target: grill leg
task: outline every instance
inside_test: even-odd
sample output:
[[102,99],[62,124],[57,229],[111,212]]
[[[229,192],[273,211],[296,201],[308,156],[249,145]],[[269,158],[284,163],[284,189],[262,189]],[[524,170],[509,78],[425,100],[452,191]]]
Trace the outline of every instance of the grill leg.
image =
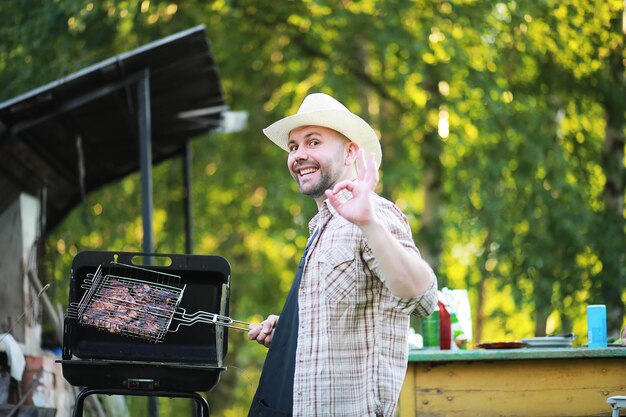
[[210,417],[209,405],[206,399],[197,393],[192,393],[195,394],[192,398],[196,401],[197,407],[198,405],[197,409],[199,413],[199,417]]
[[118,389],[106,389],[90,388],[88,387],[81,390],[77,396],[72,417],[83,417],[84,403],[85,398],[90,395],[95,394],[120,395],[148,396],[161,397],[176,397],[193,399],[197,405],[198,417],[210,417],[210,411],[208,403],[206,399],[196,392],[182,392],[160,391],[141,391]]
[[76,398],[75,405],[73,413],[73,417],[82,417],[84,408],[84,401],[86,397],[94,393],[96,393],[100,390],[96,390],[88,388],[83,388],[79,393]]

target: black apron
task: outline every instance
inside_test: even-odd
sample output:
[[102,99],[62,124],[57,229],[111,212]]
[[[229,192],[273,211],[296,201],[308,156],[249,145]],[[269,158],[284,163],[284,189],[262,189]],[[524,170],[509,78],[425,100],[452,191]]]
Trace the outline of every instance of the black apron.
[[307,252],[317,233],[316,229],[307,244],[277,324],[264,364],[258,387],[247,417],[292,417],[293,403],[293,385],[299,321],[298,310],[298,293]]

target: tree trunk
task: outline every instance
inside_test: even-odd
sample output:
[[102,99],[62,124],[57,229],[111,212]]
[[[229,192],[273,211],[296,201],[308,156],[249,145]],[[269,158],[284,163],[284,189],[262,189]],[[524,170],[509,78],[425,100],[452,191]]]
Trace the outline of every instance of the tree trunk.
[[547,319],[551,311],[551,306],[536,306],[535,311],[535,336],[542,337],[546,335],[546,329]]
[[487,279],[485,271],[482,267],[482,272],[481,277],[477,287],[478,291],[477,301],[476,305],[473,310],[472,314],[474,318],[474,322],[475,328],[474,328],[472,344],[476,345],[480,343],[482,339],[484,316],[484,309],[485,293],[486,291],[485,286]]
[[618,129],[613,125],[608,117],[605,141],[603,149],[603,167],[606,177],[606,183],[604,189],[604,211],[603,215],[604,233],[604,239],[602,243],[601,258],[603,266],[601,285],[602,303],[607,304],[608,335],[619,335],[624,315],[624,304],[621,296],[624,288],[626,255],[623,212],[624,208],[624,148],[625,140],[624,135],[620,133],[624,128]]
[[[619,336],[624,314],[624,304],[621,296],[626,282],[626,242],[624,212],[624,196],[626,185],[626,171],[624,167],[624,151],[625,143],[624,130],[626,126],[625,114],[626,81],[624,77],[625,68],[621,50],[617,50],[609,59],[609,74],[603,90],[605,95],[604,102],[606,117],[605,139],[602,152],[602,166],[606,179],[603,195],[604,203],[603,221],[605,234],[600,254],[603,266],[601,286],[602,303],[607,304],[607,335]],[[619,19],[615,19],[613,26],[616,30],[620,30]]]
[[[424,87],[428,94],[429,99],[424,110],[425,114],[424,135],[421,150],[421,155],[423,163],[424,210],[422,214],[421,228],[419,233],[422,253],[427,262],[437,271],[439,267],[442,250],[442,241],[443,227],[442,214],[443,210],[442,205],[443,167],[441,161],[441,155],[443,151],[443,144],[438,132],[438,126],[429,125],[427,115],[431,112],[439,112],[444,100],[439,90],[439,84],[441,71],[434,67],[427,66],[424,81]],[[445,277],[440,276],[439,287],[448,286]]]

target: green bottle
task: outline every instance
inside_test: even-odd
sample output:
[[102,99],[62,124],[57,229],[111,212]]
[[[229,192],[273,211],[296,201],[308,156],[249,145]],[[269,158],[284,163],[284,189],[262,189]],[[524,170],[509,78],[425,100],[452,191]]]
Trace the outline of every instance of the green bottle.
[[439,350],[440,346],[439,345],[440,340],[439,331],[439,308],[438,305],[430,316],[424,317],[421,320],[423,343],[423,350]]

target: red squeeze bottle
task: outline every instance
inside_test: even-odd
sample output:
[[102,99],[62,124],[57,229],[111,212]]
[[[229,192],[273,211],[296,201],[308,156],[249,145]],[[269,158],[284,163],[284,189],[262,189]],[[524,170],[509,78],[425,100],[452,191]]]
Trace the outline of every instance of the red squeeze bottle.
[[451,324],[450,315],[444,304],[440,301],[438,301],[439,311],[439,318],[440,350],[450,350],[451,346]]

